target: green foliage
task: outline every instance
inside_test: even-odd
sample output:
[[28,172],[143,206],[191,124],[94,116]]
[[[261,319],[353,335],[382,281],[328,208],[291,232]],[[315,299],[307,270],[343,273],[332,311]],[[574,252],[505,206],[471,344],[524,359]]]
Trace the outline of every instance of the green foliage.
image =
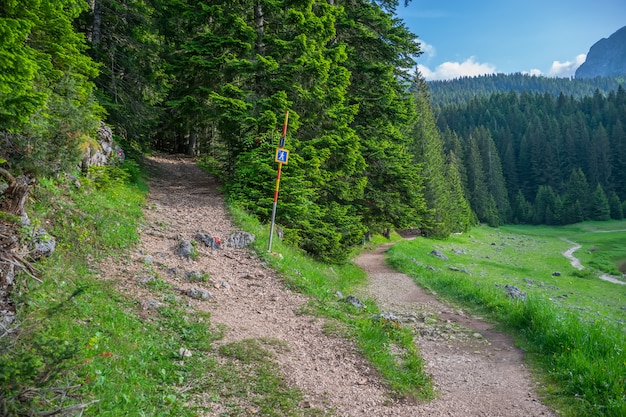
[[540,94],[547,94],[557,97],[562,94],[567,97],[579,98],[593,95],[596,91],[600,91],[608,95],[611,91],[615,91],[620,85],[624,86],[624,79],[617,77],[598,77],[591,79],[577,79],[537,76],[519,73],[511,74],[504,74],[500,73],[471,77],[461,77],[453,80],[433,81],[429,82],[429,87],[433,93],[432,98],[433,104],[436,108],[467,103],[477,98],[488,97],[494,94],[512,92],[519,93],[528,92]]
[[83,14],[79,21],[88,37],[91,57],[100,64],[100,73],[95,79],[98,100],[107,112],[106,122],[114,129],[125,148],[146,149],[155,135],[161,110],[159,106],[164,100],[170,85],[170,78],[166,69],[166,59],[167,55],[166,40],[159,32],[159,24],[166,18],[165,13],[169,6],[175,11],[173,3],[159,0],[95,0],[93,9]]
[[[623,287],[599,280],[596,271],[592,274],[568,273],[572,269],[561,254],[566,244],[561,238],[567,238],[582,243],[586,254],[597,259],[598,253],[609,253],[616,260],[625,255],[623,245],[618,245],[616,240],[623,239],[623,232],[607,232],[612,229],[621,230],[624,226],[623,222],[587,223],[565,228],[513,227],[497,230],[486,228],[473,229],[470,237],[465,235],[455,236],[443,241],[421,239],[395,244],[389,252],[391,264],[414,277],[419,284],[499,322],[505,330],[512,333],[533,362],[540,366],[542,378],[550,388],[546,393],[554,408],[565,416],[620,416],[626,411],[623,399],[626,367],[623,356],[626,340],[621,322],[623,318],[622,303]],[[511,299],[493,284],[501,286],[505,284],[514,285],[527,292],[527,301]],[[449,256],[448,262],[427,255],[434,245]],[[451,273],[446,266],[451,265],[467,270],[468,274]],[[564,272],[560,278],[551,275],[556,269]],[[592,232],[600,225],[605,229],[603,233]],[[539,257],[543,260],[540,264],[527,261]],[[581,255],[581,259],[586,266],[592,266]],[[456,255],[453,250],[464,252],[468,255]],[[596,251],[588,251],[589,245],[595,245]],[[493,242],[501,242],[494,248]],[[567,297],[562,295],[567,288]]]
[[[467,194],[471,199],[471,205],[481,221],[493,223],[511,221],[550,224],[568,224],[591,219],[607,219],[607,203],[610,218],[612,203],[614,216],[618,216],[617,202],[626,199],[626,135],[623,128],[625,114],[620,111],[626,101],[626,91],[620,86],[606,94],[598,92],[577,99],[571,96],[533,93],[497,92],[463,104],[446,106],[440,110],[438,123],[444,131],[449,132],[448,147],[452,148],[452,138],[458,137],[464,147]],[[516,212],[511,219],[507,199],[512,202]],[[488,194],[492,195],[497,212],[497,218]],[[477,167],[485,172],[484,179],[479,176]],[[479,87],[481,79],[475,79],[475,85]],[[609,203],[613,191],[617,195]],[[599,185],[604,194],[595,188]],[[488,182],[486,191],[483,182]]]
[[27,1],[18,0],[4,6],[4,15],[0,22],[0,35],[3,39],[0,55],[4,57],[2,65],[6,65],[0,78],[0,132],[5,132],[5,151],[13,172],[34,175],[46,175],[70,169],[77,164],[80,158],[77,145],[87,136],[96,132],[101,114],[101,108],[93,97],[93,84],[89,79],[97,74],[97,65],[85,54],[86,46],[84,37],[74,29],[73,23],[87,4],[77,0],[49,0]]

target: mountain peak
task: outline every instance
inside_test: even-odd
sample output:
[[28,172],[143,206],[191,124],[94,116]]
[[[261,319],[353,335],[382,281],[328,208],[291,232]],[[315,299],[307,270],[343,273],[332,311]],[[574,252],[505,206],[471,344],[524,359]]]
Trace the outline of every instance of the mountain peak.
[[607,38],[604,38],[592,45],[587,55],[586,60],[575,72],[575,78],[593,78],[599,76],[613,76],[626,75],[626,25]]

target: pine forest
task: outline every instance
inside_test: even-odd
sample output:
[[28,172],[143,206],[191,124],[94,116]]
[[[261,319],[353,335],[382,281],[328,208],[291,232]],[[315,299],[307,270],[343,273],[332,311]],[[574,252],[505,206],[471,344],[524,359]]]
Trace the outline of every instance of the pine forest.
[[415,69],[420,53],[418,34],[411,33],[393,11],[407,3],[394,0],[5,0],[0,5],[0,159],[4,170],[38,179],[76,170],[86,149],[93,146],[102,123],[111,127],[117,142],[130,155],[153,151],[195,155],[222,180],[229,200],[268,223],[270,217],[277,165],[274,159],[286,113],[290,112],[285,147],[290,151],[289,162],[283,168],[277,223],[283,228],[285,240],[323,261],[342,262],[369,233],[387,234],[393,229],[416,229],[425,235],[439,237],[467,230],[479,221],[495,226],[507,223],[566,224],[591,219],[623,218],[626,196],[626,95],[620,79],[596,80],[596,85],[518,75],[500,83],[498,75],[456,83],[427,83]]

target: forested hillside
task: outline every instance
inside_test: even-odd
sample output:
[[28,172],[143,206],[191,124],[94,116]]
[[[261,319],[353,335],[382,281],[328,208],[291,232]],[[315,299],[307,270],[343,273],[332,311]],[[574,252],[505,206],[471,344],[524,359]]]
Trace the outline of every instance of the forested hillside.
[[466,192],[479,219],[495,225],[509,222],[544,224],[568,224],[586,220],[622,219],[625,207],[626,190],[626,92],[622,86],[605,96],[598,91],[592,96],[577,99],[563,94],[556,97],[548,93],[497,93],[470,101],[466,104],[446,107],[441,110],[438,120],[439,127],[444,130],[448,148],[463,156]]
[[11,0],[0,5],[0,70],[0,130],[3,139],[2,154],[7,169],[33,177],[57,174],[77,166],[83,149],[93,146],[101,120],[112,126],[118,142],[128,149],[181,152],[202,157],[224,181],[230,198],[267,222],[271,208],[276,170],[274,156],[286,111],[290,112],[286,147],[291,153],[283,172],[277,222],[284,228],[286,240],[327,261],[343,261],[351,246],[362,241],[367,232],[385,232],[394,228],[419,228],[427,234],[442,235],[467,229],[474,218],[463,195],[458,157],[445,154],[424,86],[407,71],[420,53],[416,36],[392,15],[399,1],[316,1],[84,0]]
[[462,77],[457,79],[427,82],[432,93],[432,103],[436,108],[466,103],[476,98],[488,96],[495,93],[505,93],[511,91],[519,93],[547,93],[556,97],[562,94],[579,98],[590,96],[599,91],[605,95],[617,89],[619,85],[626,85],[626,77],[600,77],[580,79],[566,78],[557,78],[518,73],[514,74],[493,74],[471,77]]

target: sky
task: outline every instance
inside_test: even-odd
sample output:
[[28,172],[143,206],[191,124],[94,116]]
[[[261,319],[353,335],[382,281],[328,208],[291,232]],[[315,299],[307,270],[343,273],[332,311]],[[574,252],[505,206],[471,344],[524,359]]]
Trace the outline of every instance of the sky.
[[419,70],[427,80],[439,80],[495,73],[525,73],[555,77],[571,77],[584,60],[591,46],[598,41],[609,36],[626,25],[626,0],[412,0],[406,8],[402,0],[396,14],[412,32],[418,35],[422,54],[417,60]]

